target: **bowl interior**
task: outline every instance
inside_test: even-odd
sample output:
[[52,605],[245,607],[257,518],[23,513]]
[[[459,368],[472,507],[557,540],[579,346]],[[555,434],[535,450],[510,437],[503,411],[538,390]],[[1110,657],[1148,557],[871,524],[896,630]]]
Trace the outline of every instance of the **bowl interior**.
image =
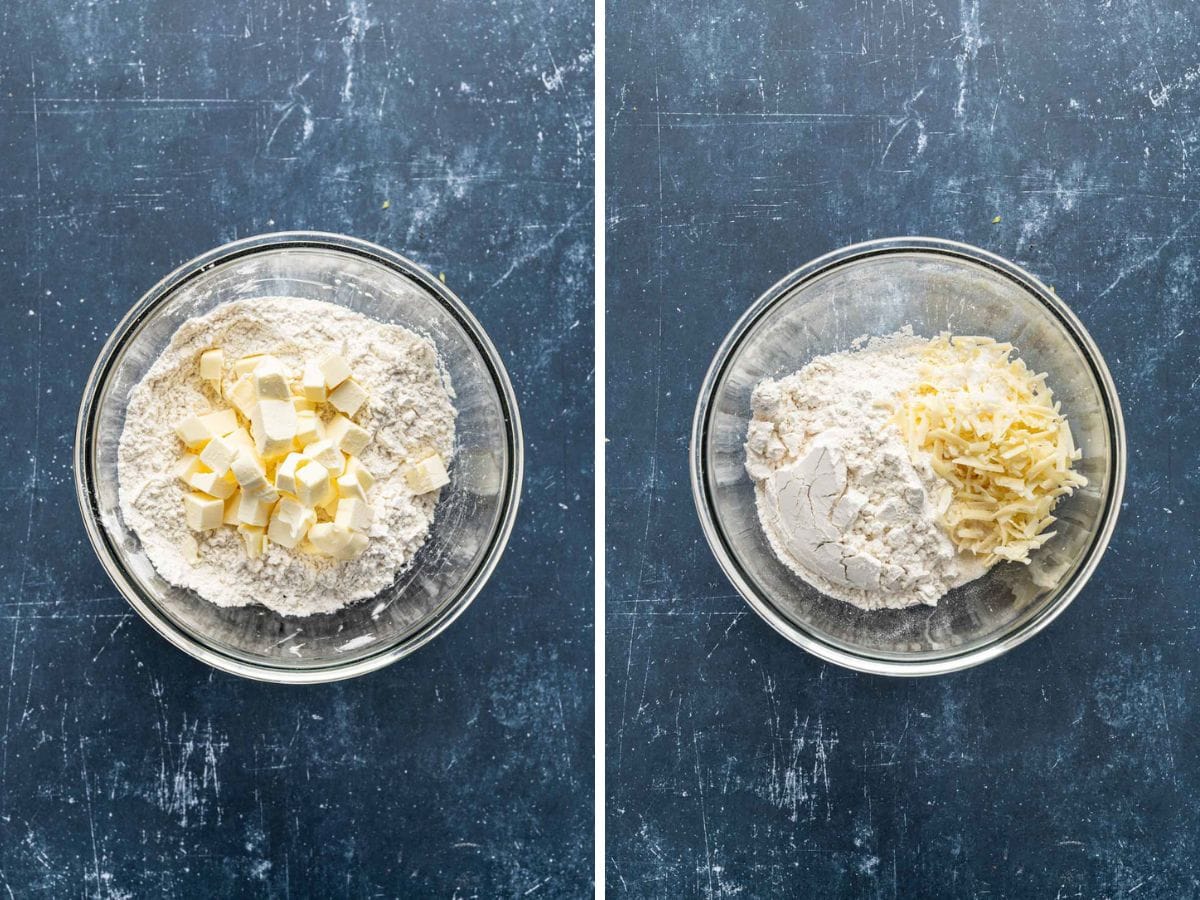
[[[91,508],[96,512],[119,573],[151,610],[211,650],[252,666],[298,670],[341,667],[416,639],[443,616],[452,615],[496,546],[510,502],[514,454],[513,422],[497,381],[499,376],[467,325],[417,272],[405,273],[383,262],[348,250],[317,246],[267,246],[176,277],[163,296],[132,318],[99,377],[93,411],[83,433],[90,444]],[[333,613],[300,618],[282,616],[260,606],[221,608],[162,580],[119,513],[116,455],[129,395],[183,322],[224,302],[256,296],[292,296],[335,303],[380,321],[402,325],[430,338],[437,348],[458,408],[455,457],[450,469],[451,484],[442,490],[430,536],[409,567],[381,594]]]
[[[1047,610],[1070,583],[1096,545],[1113,487],[1114,425],[1099,375],[1068,323],[1037,298],[1030,287],[993,268],[970,259],[927,251],[890,252],[847,260],[783,292],[756,317],[732,349],[714,383],[703,445],[703,488],[716,531],[742,581],[762,604],[804,635],[859,658],[904,662],[930,661],[972,651],[1012,633]],[[908,324],[918,335],[931,336],[943,331],[985,335],[1011,342],[1034,371],[1045,371],[1084,455],[1077,465],[1090,483],[1056,508],[1058,536],[1041,549],[1029,566],[1006,564],[943,597],[938,606],[866,612],[820,593],[786,568],[773,554],[758,521],[753,484],[744,469],[744,442],[751,411],[751,392],[760,379],[788,375],[819,355],[848,350],[856,337],[888,335]]]

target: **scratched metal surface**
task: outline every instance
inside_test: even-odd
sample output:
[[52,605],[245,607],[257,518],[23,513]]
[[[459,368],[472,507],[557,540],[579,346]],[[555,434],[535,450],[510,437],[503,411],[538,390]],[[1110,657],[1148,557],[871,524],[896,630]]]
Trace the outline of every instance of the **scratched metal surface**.
[[[591,8],[580,0],[532,0],[492,7],[462,0],[419,11],[400,1],[260,2],[249,4],[43,0],[0,5],[0,421],[0,655],[0,883],[6,896],[578,896],[591,890],[590,439],[591,405]],[[117,595],[89,549],[76,511],[70,466],[74,418],[85,377],[111,327],[148,286],[185,259],[234,237],[290,227],[342,231],[391,246],[440,273],[479,316],[511,370],[525,418],[528,463],[523,508],[506,556],[484,594],[444,636],[394,667],[353,682],[303,689],[261,685],[214,673],[157,638]]]
[[[1196,301],[1200,126],[1200,15],[1191,4],[1151,0],[1082,4],[1013,0],[752,3],[639,1],[608,5],[609,340],[608,885],[615,896],[1197,897],[1200,772],[1193,746],[1199,726],[1196,618],[1200,308]],[[1017,260],[1057,288],[1083,319],[1105,354],[1121,392],[1131,440],[1127,501],[1112,546],[1089,587],[1047,631],[997,662],[954,676],[908,682],[861,676],[819,663],[775,634],[737,597],[710,555],[697,523],[687,481],[687,441],[696,390],[719,340],[747,305],[776,279],[816,255],[849,242],[898,234],[928,234],[965,240]]]

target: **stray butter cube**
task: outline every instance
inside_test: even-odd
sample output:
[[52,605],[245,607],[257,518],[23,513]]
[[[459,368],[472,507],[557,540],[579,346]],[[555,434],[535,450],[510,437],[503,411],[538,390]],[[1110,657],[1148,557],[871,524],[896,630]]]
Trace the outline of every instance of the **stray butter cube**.
[[328,423],[325,431],[326,436],[340,450],[350,456],[359,456],[371,439],[371,434],[343,415],[338,415]]
[[192,475],[188,482],[189,485],[197,490],[216,498],[223,500],[231,496],[238,486],[235,480],[227,474],[223,475],[210,471],[201,471]]
[[204,469],[201,463],[199,457],[193,454],[186,454],[176,463],[174,471],[177,477],[185,483],[190,484],[190,479],[196,474],[201,473]]
[[293,452],[289,454],[277,468],[275,476],[275,485],[276,489],[293,495],[297,493],[296,473],[300,466],[308,462],[308,458],[301,454]]
[[348,416],[353,416],[367,399],[367,393],[358,383],[349,377],[330,393],[328,401],[341,412]]
[[279,400],[267,397],[260,397],[251,419],[251,430],[259,454],[266,459],[284,455],[292,449],[297,427],[297,417],[290,400]]
[[295,495],[306,507],[317,507],[326,501],[331,489],[330,473],[322,464],[314,460],[307,460],[296,472],[294,477],[295,485]]
[[183,500],[187,525],[194,531],[205,531],[220,527],[223,519],[224,505],[221,499],[207,496],[199,493],[190,492],[184,495]]
[[320,418],[315,412],[297,412],[297,428],[295,441],[302,449],[324,438],[325,434],[325,427]]
[[364,501],[352,498],[339,500],[334,518],[335,524],[354,531],[366,531],[370,528],[373,518],[370,506]]
[[301,395],[311,402],[325,402],[327,395],[327,387],[324,374],[319,365],[310,362],[304,366],[301,379]]
[[315,512],[291,497],[284,497],[279,502],[271,515],[267,532],[269,539],[289,549],[294,548],[305,536],[309,529],[315,522]]
[[356,558],[365,550],[369,542],[366,535],[356,533],[332,523],[318,523],[310,528],[308,536],[309,542],[317,552],[343,560]]
[[249,374],[244,374],[237,379],[230,391],[228,397],[235,407],[245,418],[250,419],[257,404],[253,381]]
[[434,454],[416,463],[405,467],[404,476],[407,484],[416,495],[425,494],[449,484],[450,479],[446,469],[439,455]]
[[194,565],[199,562],[199,547],[194,537],[189,534],[184,536],[181,542],[180,549],[185,559],[189,564]]
[[237,511],[237,522],[243,525],[265,527],[269,522],[271,512],[277,500],[263,497],[250,495],[243,492],[240,495],[240,500]]
[[208,443],[199,455],[200,462],[219,475],[223,475],[228,471],[233,459],[239,454],[239,446],[228,436],[215,436]]
[[345,460],[335,444],[330,439],[324,439],[313,443],[304,449],[305,456],[319,463],[334,477],[340,476],[344,472]]
[[200,357],[199,366],[201,378],[210,381],[220,381],[222,377],[224,364],[224,353],[219,347],[203,352]]
[[253,559],[261,557],[266,551],[267,539],[264,527],[247,525],[243,524],[238,527],[238,531],[242,534],[249,558]]
[[351,377],[352,373],[350,367],[341,355],[335,352],[328,352],[317,361],[317,368],[321,372],[326,387],[332,390]]
[[291,401],[291,394],[286,371],[281,363],[273,357],[265,357],[250,374],[254,387],[256,396],[260,403],[265,400]]

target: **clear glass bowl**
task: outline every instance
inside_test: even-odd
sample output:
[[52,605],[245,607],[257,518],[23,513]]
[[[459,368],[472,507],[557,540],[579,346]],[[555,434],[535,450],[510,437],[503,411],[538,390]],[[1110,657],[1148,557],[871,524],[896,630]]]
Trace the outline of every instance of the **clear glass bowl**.
[[[821,658],[852,669],[888,675],[927,675],[962,669],[996,657],[1044,628],[1080,593],[1108,544],[1119,511],[1125,473],[1125,436],[1116,389],[1099,351],[1077,318],[1055,294],[1018,266],[981,249],[927,237],[876,240],[835,251],[790,274],[756,301],[722,343],[703,384],[693,424],[691,466],[693,494],[706,536],[725,573],[754,609],[785,637]],[[819,355],[848,350],[856,336],[891,334],[907,324],[924,337],[943,332],[984,335],[1011,342],[1034,371],[1045,371],[1084,455],[1078,466],[1090,483],[1056,508],[1058,536],[1042,548],[1029,566],[1003,563],[981,578],[947,594],[937,606],[867,612],[820,593],[786,568],[772,553],[758,521],[753,484],[744,468],[744,442],[751,413],[751,392],[760,379],[788,375]]]
[[[222,246],[178,268],[145,294],[119,324],[101,352],[85,388],[77,425],[75,460],[77,494],[88,535],[104,567],[123,595],[151,626],[179,648],[221,670],[260,680],[296,683],[332,681],[370,672],[409,654],[446,628],[478,594],[498,562],[513,525],[522,482],[523,442],[514,391],[494,346],[464,304],[432,275],[401,256],[367,242],[331,234],[296,232],[256,236]],[[456,450],[449,486],[443,490],[428,541],[388,590],[332,614],[287,618],[258,605],[223,609],[162,580],[119,513],[117,451],[129,393],[152,365],[182,322],[230,300],[267,295],[309,298],[341,305],[377,320],[403,325],[432,339],[457,395]]]

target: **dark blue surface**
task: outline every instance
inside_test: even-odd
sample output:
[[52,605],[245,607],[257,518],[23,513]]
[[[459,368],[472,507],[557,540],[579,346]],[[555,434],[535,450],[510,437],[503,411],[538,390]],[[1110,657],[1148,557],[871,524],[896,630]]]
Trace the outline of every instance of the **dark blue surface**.
[[[1200,306],[1197,302],[1200,169],[1200,10],[1185,2],[1052,3],[1047,0],[716,2],[641,1],[609,4],[608,40],[608,560],[609,887],[614,896],[1197,897],[1200,815],[1197,595]],[[1109,551],[1087,589],[1047,631],[996,662],[946,678],[901,681],[858,675],[823,664],[788,643],[754,615],[721,574],[699,530],[687,480],[687,442],[696,391],[717,344],[748,304],[783,274],[823,252],[861,239],[920,233],[966,240],[1016,260],[1057,288],[1097,339],[1119,387],[1129,433],[1130,467],[1124,510]]]
[[[0,5],[0,424],[0,892],[0,896],[534,896],[586,896],[592,879],[591,527],[592,13],[586,1],[411,4],[396,2],[43,2]],[[527,431],[527,472],[522,511],[506,555],[488,587],[452,629],[410,658],[359,681],[304,689],[261,685],[214,673],[154,636],[109,584],[84,537],[70,473],[74,418],[86,375],[111,328],[142,292],[173,267],[227,239],[291,227],[347,232],[394,248],[445,277],[493,336],[515,382]]]

